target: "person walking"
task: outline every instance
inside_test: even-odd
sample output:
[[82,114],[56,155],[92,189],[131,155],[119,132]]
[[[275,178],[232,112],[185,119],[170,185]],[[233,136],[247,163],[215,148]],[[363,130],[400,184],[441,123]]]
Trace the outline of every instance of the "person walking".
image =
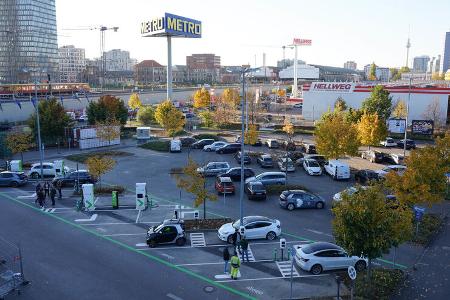
[[235,251],[233,255],[230,260],[231,268],[231,279],[232,279],[236,280],[238,276],[239,270],[241,263],[236,251]]
[[40,182],[38,182],[35,188],[36,197],[35,202],[35,204],[37,204],[39,200],[38,198],[38,194],[39,192],[42,188],[42,186]]
[[58,180],[56,183],[57,188],[58,192],[58,199],[61,200],[62,198],[62,190],[61,192],[62,186],[62,180]]
[[237,228],[236,230],[235,228],[235,233],[234,231],[232,238],[233,236],[233,244],[235,251],[241,252],[240,247],[241,234],[240,233]]
[[248,262],[249,262],[248,253],[248,248],[249,244],[247,239],[243,236],[240,242],[241,251],[242,255],[242,262],[245,262],[244,256],[244,254],[247,261]]
[[224,268],[224,272],[225,274],[229,273],[227,271],[227,266],[229,262],[230,258],[230,255],[228,247],[225,247],[223,251]]
[[53,184],[50,189],[50,196],[52,204],[52,207],[56,206],[55,205],[55,200],[56,192],[57,192],[55,187],[54,186]]
[[45,193],[43,189],[40,189],[37,194],[37,198],[38,200],[39,206],[41,209],[44,208],[45,198]]
[[44,184],[44,187],[45,197],[48,197],[50,193],[50,185],[48,181],[47,180]]

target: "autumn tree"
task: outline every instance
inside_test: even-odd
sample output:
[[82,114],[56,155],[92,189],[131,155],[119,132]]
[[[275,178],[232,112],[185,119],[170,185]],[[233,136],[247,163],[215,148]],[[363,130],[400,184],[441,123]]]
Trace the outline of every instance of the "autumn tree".
[[373,81],[377,80],[376,71],[377,67],[375,63],[373,62],[370,67],[368,78],[368,80]]
[[109,95],[105,95],[100,97],[100,99],[96,102],[92,100],[87,108],[88,121],[90,125],[94,125],[99,122],[104,122],[108,120],[118,120],[121,124],[125,124],[128,118],[128,111],[123,101],[119,98],[114,96]]
[[223,97],[217,97],[216,100],[216,109],[214,112],[214,121],[219,127],[223,125],[231,123],[234,117],[234,113],[233,104],[229,102],[225,101]]
[[194,99],[194,108],[205,108],[210,106],[211,102],[211,96],[209,91],[203,87],[195,92],[193,97]]
[[345,116],[346,121],[350,122],[355,124],[359,122],[364,112],[360,109],[354,109],[350,107],[346,113]]
[[359,139],[362,145],[366,145],[370,150],[370,146],[377,144],[386,137],[388,133],[386,123],[375,113],[369,114],[371,113],[364,112],[360,120],[357,124],[357,127]]
[[316,127],[314,134],[318,152],[330,159],[337,159],[346,155],[354,156],[358,154],[358,149],[360,145],[358,137],[358,133],[356,125],[346,120],[344,112],[335,111],[323,115]]
[[33,140],[34,142],[33,136],[30,132],[26,132],[14,131],[7,134],[5,142],[7,148],[11,151],[12,155],[14,155],[18,153],[20,153],[22,162],[23,162],[23,152],[27,151],[34,146]]
[[96,128],[96,134],[98,138],[102,141],[107,141],[109,146],[110,145],[112,141],[119,138],[120,136],[120,129],[121,125],[118,121],[114,120],[107,120],[103,122],[98,122],[95,128]]
[[206,187],[206,178],[200,174],[197,170],[199,166],[191,159],[189,159],[187,166],[183,168],[183,175],[179,175],[176,177],[177,181],[177,187],[182,189],[191,194],[195,196],[194,207],[197,207],[203,204],[203,218],[206,219],[206,200],[217,201],[217,196],[213,194],[209,193]]
[[[51,98],[53,99],[42,101],[44,100],[39,101],[40,128],[41,140],[45,143],[52,143],[61,141],[65,136],[65,128],[72,126],[73,121],[66,113],[63,106],[55,98]],[[37,140],[37,136],[36,113],[33,113],[29,119],[28,124],[30,127],[36,140]]]
[[432,80],[443,80],[445,79],[445,75],[444,73],[434,72],[432,75]]
[[390,117],[391,113],[392,103],[392,98],[387,90],[381,85],[376,85],[372,90],[371,94],[368,98],[363,101],[361,109],[366,111],[369,113],[377,113],[381,119],[386,120]]
[[240,100],[241,102],[239,91],[236,89],[230,88],[226,88],[222,93],[221,97],[225,103],[226,103],[232,107],[235,108],[240,105]]
[[422,117],[428,120],[432,120],[434,122],[434,126],[435,128],[439,128],[444,125],[443,119],[444,121],[444,117],[442,112],[440,103],[438,98],[434,98],[428,105],[426,109],[422,115]]
[[390,79],[393,81],[399,80],[400,78],[399,73],[399,69],[395,68],[390,68]]
[[289,141],[291,141],[294,134],[294,127],[290,120],[286,118],[284,124],[284,125],[282,129],[286,134],[288,138]]
[[203,125],[203,126],[208,127],[212,127],[214,123],[213,117],[213,113],[209,111],[204,111],[199,113],[199,116]]
[[382,256],[383,253],[388,253],[393,246],[397,246],[403,242],[408,240],[412,232],[412,210],[407,207],[401,206],[394,209],[386,203],[386,197],[380,185],[373,185],[365,189],[357,187],[358,191],[350,195],[347,193],[342,193],[342,199],[332,210],[335,216],[333,222],[333,231],[336,243],[344,248],[350,255],[367,257],[369,261],[369,278],[370,276],[370,269],[372,260]]
[[334,105],[334,109],[341,111],[346,111],[348,107],[347,106],[346,102],[345,101],[342,97],[338,97],[335,102]]
[[128,105],[131,109],[135,110],[140,108],[142,107],[142,103],[138,94],[136,93],[132,93],[128,101]]
[[155,115],[155,110],[151,105],[141,106],[137,114],[138,123],[139,122],[143,125],[150,125],[156,122]]
[[394,106],[393,110],[392,111],[392,117],[400,119],[405,119],[407,114],[407,109],[406,105],[404,101],[400,99],[397,102]]
[[251,124],[255,124],[259,115],[259,110],[260,108],[256,100],[256,92],[251,90],[248,90],[246,93],[246,99],[248,107],[248,115],[249,121]]
[[258,139],[258,135],[257,126],[253,124],[251,124],[250,123],[249,128],[245,133],[244,138],[244,143],[248,145],[253,145],[257,143]]
[[174,136],[178,131],[182,130],[185,123],[185,119],[183,118],[183,114],[174,106],[170,100],[166,100],[158,105],[155,112],[155,118],[158,123],[165,129],[169,136]]
[[112,158],[104,156],[105,157],[97,156],[93,156],[89,158],[88,158],[86,162],[87,167],[89,172],[92,176],[98,180],[100,187],[101,185],[101,176],[113,169],[116,163]]

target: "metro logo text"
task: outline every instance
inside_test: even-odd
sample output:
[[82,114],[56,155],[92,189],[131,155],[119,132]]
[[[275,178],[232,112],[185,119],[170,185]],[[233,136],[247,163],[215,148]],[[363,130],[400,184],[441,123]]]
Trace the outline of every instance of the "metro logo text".
[[141,34],[144,36],[166,36],[166,35],[187,37],[196,38],[200,38],[202,29],[201,22],[199,21],[167,13],[166,12],[164,17],[156,18],[150,21],[142,22],[141,27]]

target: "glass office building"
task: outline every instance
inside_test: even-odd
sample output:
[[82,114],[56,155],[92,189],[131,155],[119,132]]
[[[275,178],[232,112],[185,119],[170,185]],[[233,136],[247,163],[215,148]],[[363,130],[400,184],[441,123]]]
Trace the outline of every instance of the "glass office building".
[[58,51],[55,0],[0,0],[0,83],[27,83],[37,81],[41,82],[47,80],[49,74],[52,81],[57,81],[58,63]]

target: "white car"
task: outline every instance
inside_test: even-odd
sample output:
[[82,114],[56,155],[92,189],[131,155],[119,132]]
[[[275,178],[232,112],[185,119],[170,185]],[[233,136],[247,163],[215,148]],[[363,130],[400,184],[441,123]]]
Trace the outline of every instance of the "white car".
[[[281,224],[279,220],[271,219],[266,217],[260,216],[248,216],[243,218],[244,233],[245,239],[264,239],[273,240],[281,235]],[[218,235],[219,239],[226,242],[231,243],[233,242],[233,234],[236,230],[240,230],[240,221],[239,219],[232,223],[227,223],[221,226],[218,231]]]
[[210,152],[215,151],[224,146],[228,144],[228,143],[222,141],[218,141],[208,145],[207,145],[203,147],[203,151]]
[[302,108],[303,104],[301,103],[295,103],[293,106],[293,108]]
[[380,146],[381,145],[385,147],[396,147],[397,145],[397,144],[393,138],[389,137],[388,136],[385,140],[380,142]]
[[293,172],[295,171],[295,167],[293,161],[289,158],[279,158],[277,163],[280,170],[281,171],[286,172]]
[[404,156],[402,154],[398,154],[393,153],[389,154],[389,157],[391,161],[398,165],[400,165],[404,163]]
[[[358,187],[354,186],[352,186],[347,188],[341,192],[334,194],[333,199],[333,204],[342,200],[342,194],[344,193],[348,193],[346,194],[351,195],[358,191]],[[361,186],[359,187],[363,190],[366,190],[367,188],[367,186]]]
[[304,159],[302,164],[305,171],[310,175],[321,175],[322,173],[322,169],[317,161],[313,159]]
[[400,175],[402,175],[408,167],[401,165],[389,165],[384,168],[380,170],[375,171],[378,175],[379,177],[383,177],[387,175],[388,173],[392,171],[396,172]]
[[[53,177],[57,174],[56,173],[55,167],[53,163],[43,162],[42,165],[42,173],[44,177]],[[34,178],[39,178],[41,173],[40,163],[34,163],[36,164],[32,164],[31,168],[28,174],[29,177]],[[64,169],[67,174],[70,170],[71,169],[66,166],[65,165]]]
[[368,265],[368,261],[366,258],[355,256],[350,256],[340,247],[334,244],[326,242],[316,242],[304,245],[295,245],[294,248],[296,252],[295,259],[296,264],[303,270],[310,272],[314,275],[318,275],[324,271],[342,269],[348,269],[349,266],[353,266],[359,272],[365,269]]

